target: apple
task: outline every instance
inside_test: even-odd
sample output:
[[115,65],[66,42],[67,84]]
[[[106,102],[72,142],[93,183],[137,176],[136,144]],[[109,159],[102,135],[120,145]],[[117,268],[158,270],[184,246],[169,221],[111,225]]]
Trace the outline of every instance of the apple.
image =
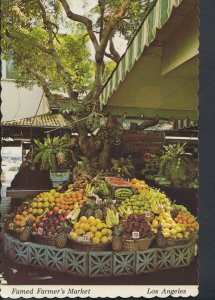
[[48,216],[52,216],[53,212],[54,211],[48,211],[47,214]]

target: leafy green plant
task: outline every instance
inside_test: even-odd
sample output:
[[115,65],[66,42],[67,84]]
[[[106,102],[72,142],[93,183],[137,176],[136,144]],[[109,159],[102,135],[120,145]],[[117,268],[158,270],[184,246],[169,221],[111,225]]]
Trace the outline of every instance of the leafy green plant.
[[66,156],[68,155],[69,147],[69,143],[63,143],[60,137],[54,137],[52,140],[49,135],[45,138],[43,143],[39,140],[38,139],[34,139],[35,147],[35,151],[36,153],[33,159],[33,165],[41,164],[40,165],[40,170],[51,170],[49,169],[55,170],[57,169],[57,165],[56,154],[60,152],[61,152]]
[[123,158],[123,157],[118,160],[114,159],[111,159],[112,165],[113,165],[111,169],[112,173],[115,175],[119,174],[117,173],[122,173],[122,174],[127,176],[131,178],[134,174],[135,169],[134,166],[133,160],[131,156],[130,155],[126,158]]

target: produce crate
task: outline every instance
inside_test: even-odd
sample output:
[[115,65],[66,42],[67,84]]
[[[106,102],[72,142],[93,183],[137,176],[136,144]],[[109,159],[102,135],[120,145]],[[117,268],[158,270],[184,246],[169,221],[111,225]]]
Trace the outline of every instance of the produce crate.
[[122,243],[123,243],[122,249],[125,251],[139,251],[148,249],[150,246],[155,237],[153,236],[154,237],[139,239],[122,239]]

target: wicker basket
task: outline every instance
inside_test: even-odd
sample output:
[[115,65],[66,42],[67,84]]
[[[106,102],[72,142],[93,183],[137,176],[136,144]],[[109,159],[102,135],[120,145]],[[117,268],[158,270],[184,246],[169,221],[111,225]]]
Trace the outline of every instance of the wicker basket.
[[40,244],[42,244],[50,246],[56,246],[56,243],[57,237],[51,236],[45,236],[38,234],[34,234],[32,237],[34,242]]
[[135,239],[122,239],[122,245],[123,243],[122,250],[127,251],[139,251],[148,249],[150,246],[155,237],[149,237],[151,238]]
[[190,240],[194,242],[198,239],[198,232],[191,232],[190,235]]
[[111,250],[111,242],[105,243],[94,244],[90,242],[81,242],[75,241],[69,238],[68,243],[71,248],[75,250],[88,252],[93,251],[98,251],[96,252],[103,251],[107,251]]
[[180,239],[166,238],[163,234],[163,233],[159,231],[157,234],[157,246],[160,248],[170,247],[171,246],[184,245],[190,242],[190,238],[186,239]]

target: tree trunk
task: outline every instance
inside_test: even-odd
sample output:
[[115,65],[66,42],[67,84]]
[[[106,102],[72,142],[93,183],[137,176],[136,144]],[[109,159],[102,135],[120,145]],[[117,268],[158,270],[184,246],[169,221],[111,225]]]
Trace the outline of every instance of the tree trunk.
[[106,140],[104,144],[103,148],[99,155],[99,165],[101,169],[108,169],[110,166],[110,159],[111,149],[111,145],[110,141]]

